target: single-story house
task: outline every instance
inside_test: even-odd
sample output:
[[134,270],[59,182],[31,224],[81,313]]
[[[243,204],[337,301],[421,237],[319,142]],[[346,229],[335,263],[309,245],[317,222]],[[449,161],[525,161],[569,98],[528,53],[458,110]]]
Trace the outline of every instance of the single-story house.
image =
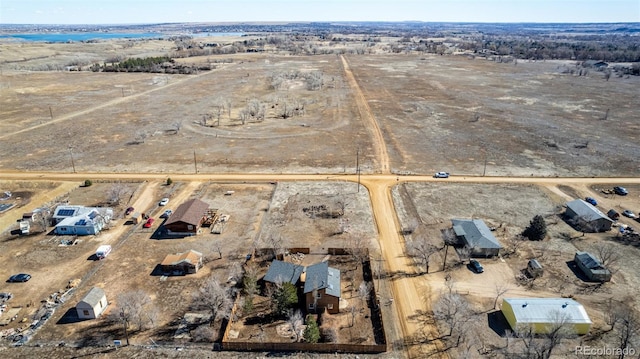
[[534,334],[543,334],[548,332],[558,325],[565,325],[569,328],[576,334],[583,335],[588,333],[592,323],[584,307],[575,300],[567,298],[504,298],[502,304],[501,310],[511,328],[515,331],[531,329]]
[[339,305],[341,294],[340,270],[329,267],[327,262],[322,262],[307,267],[300,280],[304,282],[303,292],[305,296],[306,307],[308,311],[320,312],[326,309],[329,313],[334,314],[339,313]]
[[466,247],[470,249],[470,255],[473,257],[489,257],[497,255],[502,247],[491,231],[483,221],[478,219],[452,219],[453,229],[458,240],[461,243]]
[[600,263],[601,262],[590,253],[586,252],[576,252],[574,259],[576,264],[580,269],[590,280],[595,281],[605,282],[611,280],[612,273]]
[[197,272],[203,265],[203,254],[194,250],[189,250],[189,251],[181,253],[167,255],[160,265],[163,273],[167,273],[192,274]]
[[55,228],[55,233],[61,235],[94,235],[99,233],[109,222],[113,216],[113,210],[109,208],[87,207],[79,206],[57,206],[54,216]]
[[263,278],[265,283],[284,283],[288,282],[294,285],[297,285],[304,270],[304,266],[278,260],[273,260],[267,272]]
[[581,199],[577,199],[566,203],[565,217],[567,221],[577,227],[579,230],[587,232],[599,232],[610,231],[613,221],[597,208],[596,207]]
[[183,203],[172,213],[164,224],[164,227],[169,235],[178,235],[189,236],[196,235],[203,222],[205,221],[209,205],[205,202],[198,199],[192,199]]
[[98,287],[93,287],[83,298],[76,306],[77,315],[79,319],[94,319],[99,317],[105,310],[108,304],[106,296],[104,290]]

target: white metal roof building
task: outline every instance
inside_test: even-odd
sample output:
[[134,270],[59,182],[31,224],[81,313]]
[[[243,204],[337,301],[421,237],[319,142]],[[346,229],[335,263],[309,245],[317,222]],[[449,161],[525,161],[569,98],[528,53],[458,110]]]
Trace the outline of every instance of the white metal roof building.
[[502,304],[502,311],[509,324],[514,331],[524,328],[532,328],[535,333],[543,333],[547,332],[554,327],[560,324],[566,325],[570,328],[577,334],[585,334],[589,332],[592,323],[584,307],[575,300],[567,298],[504,298]]

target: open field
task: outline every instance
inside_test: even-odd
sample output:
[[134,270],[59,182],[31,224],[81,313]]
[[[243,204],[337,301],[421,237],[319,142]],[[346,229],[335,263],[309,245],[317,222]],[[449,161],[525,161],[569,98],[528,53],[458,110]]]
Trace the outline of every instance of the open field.
[[[363,174],[380,170],[376,140],[371,135],[367,118],[370,114],[383,133],[392,172],[429,173],[440,170],[470,175],[602,176],[636,174],[639,169],[637,157],[640,134],[636,96],[640,79],[636,76],[613,77],[606,81],[601,72],[591,71],[586,77],[564,73],[576,65],[569,61],[526,61],[502,63],[464,56],[438,56],[426,54],[390,55],[342,55],[357,81],[351,84],[339,55],[300,56],[258,53],[220,56],[213,70],[192,75],[71,72],[30,72],[5,69],[0,77],[2,145],[14,155],[0,159],[0,167],[9,170],[72,170],[71,156],[77,171],[104,172],[166,172],[193,173],[195,150],[199,172],[231,172],[354,173],[357,150]],[[34,45],[5,44],[0,61],[16,54],[12,47],[37,47],[50,62],[61,61],[46,51],[63,51],[65,44]],[[241,119],[242,110],[254,99],[265,106],[265,119]],[[304,106],[304,111],[288,118],[281,117],[282,106]],[[323,87],[313,90],[308,89],[308,74],[319,74]],[[212,57],[190,57],[189,62],[211,62]],[[228,105],[218,117],[216,110],[221,101]],[[146,45],[140,45],[139,56],[145,56]],[[205,127],[202,118],[210,116]],[[103,49],[96,56],[107,56]]]

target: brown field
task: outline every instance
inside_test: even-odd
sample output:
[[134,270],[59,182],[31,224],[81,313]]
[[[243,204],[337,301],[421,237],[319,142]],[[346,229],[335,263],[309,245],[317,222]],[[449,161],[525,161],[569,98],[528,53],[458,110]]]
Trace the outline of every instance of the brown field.
[[[640,279],[636,270],[638,243],[625,241],[615,232],[581,235],[559,218],[563,203],[574,198],[595,197],[603,209],[640,211],[639,185],[628,183],[629,197],[603,195],[600,190],[614,186],[595,178],[592,183],[563,182],[562,177],[627,177],[635,184],[640,170],[640,104],[637,100],[639,77],[611,77],[607,82],[597,70],[580,77],[563,71],[576,65],[566,61],[499,63],[478,58],[416,54],[395,54],[293,56],[276,53],[243,54],[181,59],[185,62],[215,63],[214,70],[191,75],[33,71],[54,64],[64,67],[75,55],[98,62],[115,55],[155,56],[167,53],[173,43],[155,40],[130,43],[116,41],[96,44],[0,44],[0,172],[79,173],[76,181],[0,181],[0,192],[12,191],[15,208],[0,214],[0,279],[22,271],[34,275],[29,283],[5,283],[0,289],[15,294],[9,305],[22,307],[16,320],[0,330],[26,328],[40,311],[40,301],[65,288],[69,280],[82,279],[81,284],[32,338],[31,344],[53,346],[61,341],[90,349],[52,348],[51,358],[90,355],[119,356],[107,346],[123,336],[119,326],[103,320],[63,324],[61,319],[92,286],[104,287],[111,302],[123,291],[139,288],[148,293],[161,314],[155,329],[133,333],[127,355],[141,357],[185,357],[180,354],[146,350],[156,342],[181,344],[173,338],[199,287],[209,275],[226,282],[233,267],[255,248],[266,247],[267,237],[281,237],[286,247],[308,247],[318,254],[331,247],[348,248],[364,242],[373,254],[387,334],[389,352],[375,358],[422,357],[437,345],[437,325],[419,319],[442,292],[447,273],[480,314],[478,323],[486,323],[497,283],[508,283],[510,290],[505,296],[573,296],[585,305],[594,322],[594,335],[582,339],[594,345],[611,340],[604,323],[603,303],[609,299],[638,298]],[[422,221],[436,245],[441,246],[439,230],[449,226],[451,217],[479,218],[500,229],[497,237],[504,243],[524,229],[535,214],[543,214],[549,224],[548,240],[523,244],[515,254],[500,259],[483,261],[482,284],[453,254],[446,260],[451,269],[442,272],[442,251],[434,255],[432,273],[420,275],[405,254],[400,230]],[[11,233],[23,212],[64,202],[86,205],[104,204],[111,183],[100,176],[115,173],[161,174],[166,177],[197,174],[168,186],[161,180],[141,178],[124,183],[132,194],[114,208],[115,220],[99,235],[81,238],[72,245],[59,245],[68,239],[44,232],[24,237]],[[159,240],[152,238],[160,220],[150,229],[125,224],[122,213],[129,205],[156,218],[164,209],[156,204],[161,197],[171,197],[171,209],[195,196],[232,218],[221,236],[208,233],[183,239]],[[578,279],[567,265],[576,250],[592,250],[604,241],[613,243],[622,254],[613,282],[596,287]],[[161,280],[153,271],[165,255],[192,249],[205,253],[205,266],[198,274]],[[535,257],[546,267],[545,276],[528,288],[515,279],[529,258]],[[410,176],[446,170],[461,180],[485,175],[503,183],[457,183]],[[265,119],[241,121],[242,110],[255,98],[265,105]],[[390,188],[394,207],[376,214],[375,189]],[[553,183],[518,184],[500,176],[561,177]],[[502,347],[505,339],[483,326],[482,347]],[[102,262],[88,260],[99,244],[110,243],[115,251]],[[294,102],[305,104],[303,114],[284,119],[278,111]],[[320,72],[324,85],[318,90],[308,90],[303,75]],[[215,121],[202,122],[222,99],[232,105]],[[10,357],[34,357],[42,348],[11,348]],[[354,184],[357,169],[366,177],[381,172],[387,177],[370,177],[367,188]],[[343,324],[343,337],[360,341],[366,337]],[[419,330],[425,341],[415,345],[402,336]],[[227,182],[209,180],[206,175],[229,174],[239,176]],[[195,357],[210,357],[206,347],[186,349]],[[298,182],[278,176],[282,174],[315,175]],[[290,76],[276,89],[271,87],[273,75]],[[274,179],[251,181],[250,174],[265,173]],[[639,228],[638,222],[623,217],[619,222]],[[230,358],[248,357],[242,353],[214,354]],[[84,178],[95,180],[92,187],[79,187]],[[567,341],[563,349],[567,354],[575,341]]]

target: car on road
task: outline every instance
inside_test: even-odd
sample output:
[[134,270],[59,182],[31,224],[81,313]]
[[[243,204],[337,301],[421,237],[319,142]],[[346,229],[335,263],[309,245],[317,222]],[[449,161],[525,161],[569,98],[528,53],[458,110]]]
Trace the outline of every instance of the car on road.
[[167,197],[164,198],[163,197],[159,203],[160,206],[166,206],[169,202],[169,198],[165,198]]
[[153,219],[155,218],[148,218],[146,222],[144,223],[143,227],[146,228],[150,228],[153,224],[155,220]]
[[21,273],[20,274],[16,274],[11,276],[8,281],[11,282],[26,282],[31,279],[31,274]]
[[434,178],[447,178],[449,177],[449,173],[447,172],[438,172],[434,174]]
[[160,216],[160,218],[168,218],[173,213],[171,209],[167,209],[169,210],[165,210]]
[[586,197],[585,200],[587,202],[594,206],[597,206],[597,202],[594,198],[590,197]]
[[624,196],[628,194],[628,192],[626,188],[619,186],[617,186],[613,188],[615,194]]
[[125,215],[129,215],[135,210],[134,207],[128,207],[125,211]]
[[625,210],[621,213],[625,216],[629,218],[633,218],[634,219],[638,217],[631,211],[629,210]]
[[476,273],[483,273],[484,269],[482,265],[476,260],[472,259],[469,263],[470,268]]

